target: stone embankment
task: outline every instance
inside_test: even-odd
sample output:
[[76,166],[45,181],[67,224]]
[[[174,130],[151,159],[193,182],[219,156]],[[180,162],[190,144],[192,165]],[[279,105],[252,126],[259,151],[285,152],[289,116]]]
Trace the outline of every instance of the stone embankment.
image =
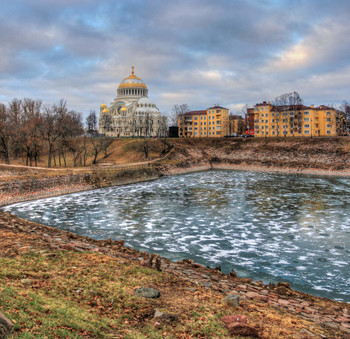
[[229,139],[181,139],[176,142],[174,151],[169,157],[169,163],[164,165],[163,171],[165,175],[180,174],[197,170],[216,169],[227,169],[282,172],[340,176],[350,176],[350,137],[339,137],[337,138],[319,138],[315,139],[305,138],[296,138],[276,139],[272,138],[246,139],[237,138]]
[[26,172],[21,175],[8,171],[4,174],[6,178],[0,181],[0,206],[8,205],[19,202],[55,196],[116,185],[122,185],[156,179],[160,176],[159,172],[155,166],[141,165],[143,166],[132,166],[104,168],[95,167],[87,168],[82,171],[72,172],[72,169],[69,173],[62,175],[59,171],[51,172],[48,170],[39,173],[33,172]]
[[[300,292],[291,289],[287,283],[265,285],[261,282],[250,279],[237,277],[235,273],[223,274],[218,270],[205,267],[190,260],[185,260],[178,262],[173,262],[161,257],[125,247],[123,241],[101,240],[95,240],[57,229],[27,221],[7,213],[0,213],[0,231],[2,235],[2,241],[0,245],[0,254],[4,256],[13,256],[33,251],[45,252],[45,249],[54,250],[87,251],[96,252],[145,266],[150,266],[156,269],[171,273],[196,286],[201,286],[222,293],[223,297],[227,295],[231,296],[233,305],[238,299],[248,301],[250,309],[261,312],[267,308],[273,308],[280,311],[295,315],[312,323],[322,326],[330,335],[325,337],[344,338],[350,337],[350,304],[338,302],[313,296]],[[323,337],[309,332],[300,338]]]

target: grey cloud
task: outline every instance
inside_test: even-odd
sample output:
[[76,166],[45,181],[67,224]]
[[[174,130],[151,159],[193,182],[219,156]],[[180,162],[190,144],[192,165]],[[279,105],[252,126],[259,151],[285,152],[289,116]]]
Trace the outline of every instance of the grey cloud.
[[[327,81],[332,83],[332,76],[340,82],[338,73],[348,66],[349,49],[344,41],[348,35],[350,6],[348,1],[336,0],[332,3],[326,0],[300,1],[265,0],[261,1],[196,0],[164,1],[157,0],[145,1],[90,1],[67,0],[61,1],[45,0],[23,1],[15,0],[9,4],[0,0],[0,6],[5,9],[0,14],[0,27],[1,31],[0,78],[6,77],[7,81],[0,82],[0,88],[6,88],[0,100],[8,100],[17,95],[16,90],[20,79],[24,84],[19,88],[30,96],[51,99],[65,97],[81,110],[88,112],[91,108],[97,108],[102,101],[111,101],[115,95],[118,83],[129,74],[131,65],[136,66],[136,74],[142,77],[150,89],[150,95],[162,109],[167,110],[181,99],[195,108],[211,105],[218,101],[225,106],[236,107],[243,103],[253,104],[258,100],[271,99],[284,91],[303,90],[308,98],[319,97],[318,93],[324,91],[333,100],[338,100],[328,88],[337,88],[337,84],[327,85]],[[299,68],[291,71],[275,65],[281,55],[303,41],[315,51],[315,57],[308,63],[301,63]],[[313,82],[316,78],[320,80],[317,91],[305,85]],[[326,26],[331,32],[327,40],[321,28]],[[349,84],[342,79],[342,86],[349,89]]]

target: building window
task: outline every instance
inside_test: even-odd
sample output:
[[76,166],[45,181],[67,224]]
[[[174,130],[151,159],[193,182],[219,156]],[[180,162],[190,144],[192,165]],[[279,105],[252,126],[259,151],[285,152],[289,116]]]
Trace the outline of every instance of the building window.
[[331,128],[331,125],[329,124],[327,124],[327,128]]
[[329,130],[327,130],[327,134],[331,134],[331,131]]
[[309,124],[305,124],[304,127],[305,128],[309,128],[311,126]]
[[326,121],[329,122],[332,120],[330,118],[326,118]]
[[310,131],[309,130],[305,130],[304,133],[306,134],[310,134]]
[[307,110],[305,113],[304,111],[304,115],[309,115],[309,112]]
[[265,120],[265,123],[268,123],[268,120]]
[[332,114],[330,112],[326,112],[326,115],[329,116]]
[[305,123],[306,122],[310,121],[310,119],[308,118],[304,118]]

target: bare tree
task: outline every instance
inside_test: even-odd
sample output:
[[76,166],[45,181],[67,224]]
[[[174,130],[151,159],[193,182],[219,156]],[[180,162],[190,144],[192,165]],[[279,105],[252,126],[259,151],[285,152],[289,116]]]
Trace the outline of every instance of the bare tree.
[[87,131],[90,134],[97,134],[97,118],[96,113],[93,109],[89,114],[86,119]]
[[277,130],[277,137],[280,133],[280,121],[281,117],[283,123],[283,117],[289,116],[288,120],[290,125],[289,127],[292,131],[293,135],[294,135],[295,124],[299,124],[299,118],[297,115],[297,111],[300,110],[303,103],[303,100],[298,92],[294,92],[288,93],[283,94],[278,97],[276,97],[272,104],[273,104],[273,112],[275,113],[275,117]]
[[112,120],[112,119],[111,115],[107,114],[105,114],[101,116],[100,121],[100,126],[103,130],[107,132],[112,131],[113,131]]
[[95,164],[97,163],[97,159],[98,155],[102,152],[104,152],[105,156],[105,158],[108,154],[108,150],[109,144],[110,146],[113,141],[113,139],[109,138],[95,138],[93,137],[89,139],[92,147],[92,150],[93,162],[91,163]]
[[36,167],[37,165],[38,159],[41,154],[43,145],[40,132],[40,126],[42,123],[41,112],[41,108],[42,104],[41,100],[26,99],[23,100],[21,112],[20,126],[19,127],[18,146],[26,156],[26,165],[33,166],[33,160]]
[[184,114],[190,111],[190,109],[188,105],[186,104],[180,104],[182,105],[175,104],[172,109],[171,118],[171,124],[174,126],[178,126],[178,119],[179,115]]
[[146,160],[148,160],[149,157],[150,147],[151,149],[149,141],[146,137],[142,142],[139,148],[140,151],[144,153],[145,159]]

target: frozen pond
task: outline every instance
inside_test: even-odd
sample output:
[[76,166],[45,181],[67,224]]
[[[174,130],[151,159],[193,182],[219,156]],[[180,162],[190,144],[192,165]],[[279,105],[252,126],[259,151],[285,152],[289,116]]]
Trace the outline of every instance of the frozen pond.
[[28,219],[98,239],[124,239],[127,245],[144,251],[157,253],[172,260],[188,258],[212,267],[221,265],[223,271],[228,272],[233,268],[240,275],[267,282],[289,281],[294,288],[310,293],[339,300],[350,301],[350,247],[350,179],[236,171],[211,171],[163,178],[156,181],[141,183],[120,187],[113,187],[12,205],[2,209]]

